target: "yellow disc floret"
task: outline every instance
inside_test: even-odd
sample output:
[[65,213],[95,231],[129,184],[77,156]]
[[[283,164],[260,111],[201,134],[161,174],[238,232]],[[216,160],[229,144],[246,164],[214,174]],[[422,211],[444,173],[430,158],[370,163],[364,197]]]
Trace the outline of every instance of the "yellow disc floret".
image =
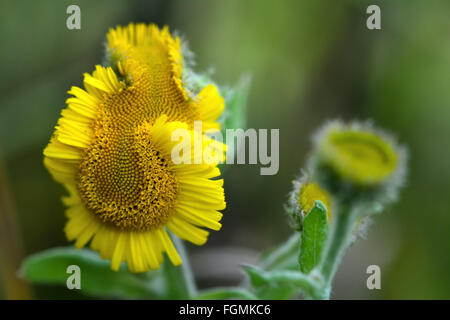
[[[126,230],[150,230],[166,224],[174,213],[175,201],[179,190],[178,181],[171,165],[170,158],[163,156],[161,152],[152,142],[149,126],[144,123],[138,127],[132,126],[127,128],[126,123],[115,123],[109,119],[103,119],[94,124],[94,134],[96,138],[86,150],[80,164],[78,176],[78,189],[85,206],[95,214],[104,222]],[[124,116],[116,118],[126,121],[128,117]]]

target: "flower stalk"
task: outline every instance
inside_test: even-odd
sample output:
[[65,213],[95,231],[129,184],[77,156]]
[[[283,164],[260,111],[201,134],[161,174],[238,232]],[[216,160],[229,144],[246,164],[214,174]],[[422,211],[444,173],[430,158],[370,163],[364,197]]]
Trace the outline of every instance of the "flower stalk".
[[175,283],[175,285],[180,286],[184,292],[185,298],[193,297],[193,296],[197,295],[197,289],[194,278],[189,259],[184,243],[178,237],[172,236],[172,240],[177,250],[178,251],[183,262],[180,266],[176,267],[171,264],[166,264],[172,269],[179,274],[174,280],[177,282],[181,279],[180,283]]
[[356,213],[348,206],[342,206],[341,210],[335,222],[334,227],[330,236],[330,240],[327,247],[325,249],[322,261],[318,268],[321,276],[326,287],[330,287],[335,274],[339,265],[350,242],[354,224],[356,220]]

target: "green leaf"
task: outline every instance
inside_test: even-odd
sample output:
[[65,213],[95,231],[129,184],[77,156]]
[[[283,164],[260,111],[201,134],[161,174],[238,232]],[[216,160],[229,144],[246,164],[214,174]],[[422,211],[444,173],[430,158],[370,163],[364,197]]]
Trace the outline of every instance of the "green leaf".
[[287,299],[293,296],[295,292],[295,288],[291,284],[283,283],[279,283],[276,281],[274,281],[269,273],[257,267],[253,266],[246,265],[241,267],[246,272],[250,279],[250,282],[254,288],[254,290],[258,299],[282,300]]
[[165,297],[163,288],[157,280],[158,276],[158,272],[149,272],[147,277],[130,273],[124,264],[117,273],[111,270],[109,261],[101,259],[94,251],[87,249],[78,250],[72,247],[64,247],[51,249],[29,256],[23,263],[20,272],[23,277],[32,283],[41,284],[59,284],[65,286],[68,278],[71,274],[66,273],[68,266],[72,265],[76,265],[80,267],[80,272],[81,292],[87,295],[112,298],[148,298],[159,299]]
[[256,294],[260,300],[288,300],[293,298],[298,292],[298,288],[297,288],[291,284],[287,283],[270,282],[266,285],[261,287],[256,290]]
[[293,289],[294,288],[300,289],[302,293],[312,297],[321,297],[322,290],[320,284],[307,275],[301,272],[285,270],[265,271],[257,267],[251,266],[244,266],[244,271],[249,275],[251,283],[257,290],[257,296],[261,299],[287,299],[296,293]]
[[301,245],[299,259],[300,269],[303,273],[307,274],[319,263],[325,243],[327,239],[328,231],[327,210],[324,204],[320,201],[316,201],[314,207],[307,214],[303,221],[303,230],[301,236]]
[[260,286],[267,283],[266,272],[263,270],[257,267],[249,265],[243,265],[242,268],[246,273],[249,276],[251,284],[256,287]]

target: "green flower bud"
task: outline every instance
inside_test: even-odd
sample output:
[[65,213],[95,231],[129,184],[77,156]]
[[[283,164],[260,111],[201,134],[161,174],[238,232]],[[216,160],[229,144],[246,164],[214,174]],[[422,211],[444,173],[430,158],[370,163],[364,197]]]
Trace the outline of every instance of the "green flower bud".
[[314,207],[315,201],[320,200],[325,206],[327,210],[328,221],[330,221],[332,215],[331,202],[331,198],[327,191],[321,188],[318,183],[309,180],[307,176],[304,173],[301,177],[293,181],[293,189],[290,196],[286,210],[292,218],[293,222],[293,228],[300,231],[303,219],[310,211]]
[[370,206],[376,202],[380,204],[390,202],[396,199],[397,193],[404,180],[406,169],[406,151],[404,147],[399,146],[391,136],[384,132],[373,127],[371,123],[365,123],[353,122],[349,124],[345,124],[340,121],[333,121],[322,127],[314,137],[314,149],[309,162],[310,171],[313,179],[318,181],[333,193],[337,195],[341,201],[351,200],[362,200],[367,210],[371,211]]

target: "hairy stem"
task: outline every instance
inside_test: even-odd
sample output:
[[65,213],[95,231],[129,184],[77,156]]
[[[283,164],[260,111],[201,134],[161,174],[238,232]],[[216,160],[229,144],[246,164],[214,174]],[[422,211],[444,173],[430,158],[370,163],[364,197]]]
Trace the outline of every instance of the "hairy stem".
[[318,268],[319,274],[321,275],[323,283],[323,288],[327,293],[327,298],[329,298],[329,293],[334,276],[341,262],[343,256],[349,244],[351,237],[356,216],[349,206],[343,205],[336,219],[330,238],[324,252],[321,263]]
[[284,265],[290,260],[291,260],[293,256],[298,255],[298,252],[300,249],[299,243],[300,239],[300,233],[296,232],[284,243],[278,248],[274,251],[269,254],[261,263],[261,268],[265,270],[271,270]]
[[185,287],[189,297],[195,296],[197,294],[197,290],[193,274],[188,256],[184,244],[182,240],[175,236],[172,238],[175,246],[181,257],[183,262],[181,266],[178,267],[181,274],[181,277],[184,283],[184,287]]

